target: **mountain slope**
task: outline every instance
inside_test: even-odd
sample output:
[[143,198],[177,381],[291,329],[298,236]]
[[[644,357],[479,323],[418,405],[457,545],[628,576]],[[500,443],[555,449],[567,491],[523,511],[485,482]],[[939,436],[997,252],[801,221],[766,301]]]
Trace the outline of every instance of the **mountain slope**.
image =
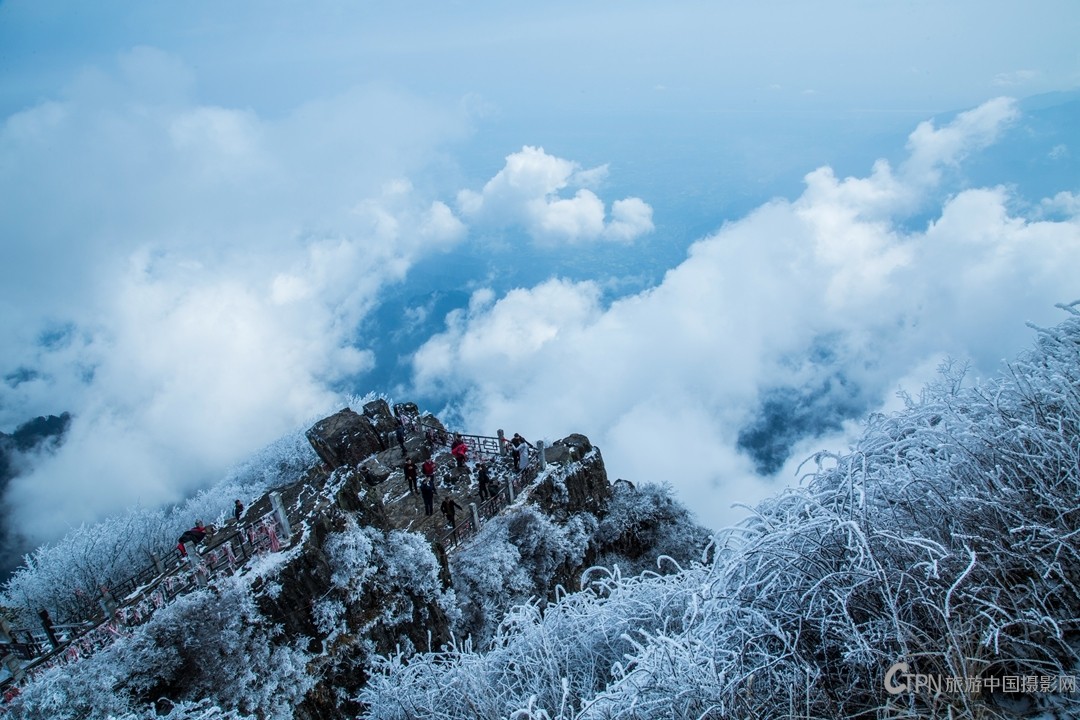
[[584,590],[541,612],[533,605],[519,606],[506,618],[490,651],[462,648],[415,657],[390,656],[360,695],[370,717],[529,718],[782,717],[1040,717],[1080,715],[1075,685],[1080,631],[1080,315],[1070,305],[1070,318],[1054,329],[1038,329],[1035,348],[1010,365],[1002,378],[982,386],[964,387],[961,372],[946,367],[941,380],[897,415],[872,417],[858,446],[846,456],[820,455],[807,483],[760,505],[751,522],[718,539],[708,558],[666,577],[592,572]]

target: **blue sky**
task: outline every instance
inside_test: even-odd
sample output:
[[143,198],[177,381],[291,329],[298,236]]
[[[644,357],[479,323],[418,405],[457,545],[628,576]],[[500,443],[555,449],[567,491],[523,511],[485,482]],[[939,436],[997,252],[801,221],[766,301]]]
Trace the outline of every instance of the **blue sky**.
[[1073,2],[578,2],[526,7],[495,3],[197,2],[0,2],[0,333],[0,430],[38,414],[73,412],[69,441],[55,457],[31,458],[5,498],[34,542],[132,503],[170,502],[215,480],[250,452],[339,404],[343,393],[384,392],[425,403],[483,434],[500,427],[540,439],[584,431],[602,448],[614,476],[670,482],[712,527],[738,519],[732,503],[751,502],[793,480],[798,461],[820,448],[843,449],[862,413],[895,407],[897,388],[917,389],[947,356],[972,363],[973,376],[992,372],[1031,340],[1024,322],[1055,323],[1054,303],[1076,299],[1078,117],[1080,7]]

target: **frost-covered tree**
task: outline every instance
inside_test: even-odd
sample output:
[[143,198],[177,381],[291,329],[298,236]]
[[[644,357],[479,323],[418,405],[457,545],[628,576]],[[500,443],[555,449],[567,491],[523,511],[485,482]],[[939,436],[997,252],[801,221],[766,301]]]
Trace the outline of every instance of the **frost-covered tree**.
[[24,563],[5,584],[0,595],[0,606],[16,612],[15,625],[36,626],[38,609],[47,609],[57,623],[78,622],[96,614],[101,587],[109,588],[123,582],[152,564],[152,553],[164,558],[174,551],[178,535],[200,518],[209,523],[222,521],[231,510],[235,498],[258,498],[273,487],[296,481],[312,464],[315,457],[303,434],[297,431],[283,437],[237,467],[221,482],[172,507],[166,508],[133,508],[105,519],[101,523],[81,525],[55,543],[40,546],[24,558]]

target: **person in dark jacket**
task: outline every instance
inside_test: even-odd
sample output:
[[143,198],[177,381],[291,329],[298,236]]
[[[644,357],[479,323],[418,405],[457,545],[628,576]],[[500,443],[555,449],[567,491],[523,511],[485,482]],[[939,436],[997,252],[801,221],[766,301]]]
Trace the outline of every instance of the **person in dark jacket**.
[[407,454],[405,443],[406,436],[404,425],[400,419],[399,419],[395,428],[395,435],[404,456]]
[[481,462],[477,464],[478,474],[478,486],[479,497],[481,500],[485,500],[494,494],[489,491],[490,476],[485,462]]
[[440,509],[446,517],[448,525],[452,529],[456,527],[455,516],[456,510],[462,510],[461,506],[456,503],[452,498],[447,498],[440,504]]
[[240,499],[236,499],[234,505],[233,516],[238,523],[244,510],[244,506]]
[[417,468],[412,458],[406,458],[403,468],[404,475],[408,483],[411,495],[417,493]]
[[425,475],[424,479],[420,485],[420,492],[422,496],[425,508],[425,515],[430,517],[433,513],[434,487],[434,481],[433,477]]

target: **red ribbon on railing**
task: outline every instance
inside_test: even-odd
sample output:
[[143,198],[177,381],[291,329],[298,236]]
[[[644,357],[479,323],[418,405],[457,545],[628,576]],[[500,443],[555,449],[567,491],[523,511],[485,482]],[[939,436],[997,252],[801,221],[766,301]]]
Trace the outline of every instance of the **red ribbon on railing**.
[[270,550],[276,552],[281,549],[281,545],[278,539],[275,527],[272,521],[268,521],[265,525],[270,545]]

